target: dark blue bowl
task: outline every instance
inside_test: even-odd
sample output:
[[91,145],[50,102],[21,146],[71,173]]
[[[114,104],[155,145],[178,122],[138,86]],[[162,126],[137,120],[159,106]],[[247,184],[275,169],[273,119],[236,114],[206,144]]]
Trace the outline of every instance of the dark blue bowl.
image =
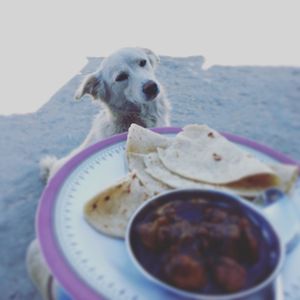
[[[213,190],[191,189],[179,189],[173,191],[158,195],[147,201],[138,209],[132,217],[127,227],[126,240],[126,244],[128,252],[134,264],[144,276],[151,280],[162,287],[171,291],[182,297],[206,300],[227,300],[242,299],[246,300],[259,299],[274,299],[275,291],[275,283],[283,263],[284,253],[281,241],[278,234],[272,225],[257,207],[245,200],[233,194]],[[144,249],[134,229],[136,225],[143,221],[150,212],[171,201],[178,200],[187,200],[193,198],[203,198],[209,200],[209,205],[213,204],[217,207],[223,207],[235,212],[248,218],[251,222],[257,235],[261,242],[259,252],[259,261],[251,268],[247,270],[248,276],[248,280],[244,289],[235,293],[226,294],[217,290],[207,289],[192,292],[175,287],[164,281],[157,275],[157,257]]]

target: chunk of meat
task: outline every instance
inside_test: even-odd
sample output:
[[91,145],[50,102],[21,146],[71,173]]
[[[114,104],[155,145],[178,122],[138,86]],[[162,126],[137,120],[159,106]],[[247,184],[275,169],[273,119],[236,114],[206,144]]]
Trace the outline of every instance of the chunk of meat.
[[205,225],[209,231],[209,234],[212,239],[226,239],[235,240],[239,238],[240,236],[240,231],[239,227],[235,224],[225,223],[218,224],[210,223],[206,223]]
[[206,220],[213,223],[220,223],[226,221],[226,220],[228,217],[228,213],[223,210],[214,208],[213,207],[209,207],[204,210]]
[[249,263],[254,263],[258,260],[259,256],[259,245],[258,241],[253,232],[250,226],[243,229],[241,243],[240,249],[242,250],[242,253],[241,253],[243,260]]
[[183,289],[194,290],[202,288],[206,283],[207,280],[204,266],[201,263],[190,256],[181,254],[171,255],[164,268],[164,273],[168,281],[178,287]]
[[168,282],[179,288],[190,290],[210,289],[212,285],[225,292],[235,292],[245,288],[247,277],[247,268],[256,263],[259,259],[260,247],[259,232],[247,217],[243,216],[239,211],[215,207],[194,199],[187,203],[175,200],[164,205],[155,210],[149,217],[147,223],[140,224],[137,228],[142,244],[154,254],[158,256],[160,275]]
[[169,245],[172,243],[179,244],[183,242],[188,241],[193,239],[195,229],[194,228],[190,223],[184,220],[182,220],[171,224],[167,224],[163,226],[160,227],[157,232],[157,238],[158,242],[165,245]]
[[243,288],[246,282],[246,270],[239,264],[234,260],[228,257],[220,257],[217,261],[213,267],[213,271],[215,279],[219,286],[224,290],[228,292],[235,292]]
[[236,259],[239,257],[240,245],[240,241],[241,233],[239,228],[236,224],[232,224],[218,224],[214,225],[212,230],[210,233],[211,242],[210,246],[215,248],[211,250],[222,256],[227,256]]
[[157,209],[155,215],[158,217],[163,216],[169,218],[170,220],[174,220],[178,219],[177,215],[176,208],[178,204],[178,202],[174,201],[175,202],[168,203]]
[[152,250],[160,249],[160,245],[157,238],[158,234],[157,233],[160,227],[166,224],[169,222],[168,218],[161,216],[162,217],[158,217],[155,221],[147,223],[140,224],[137,228],[139,235],[144,246]]

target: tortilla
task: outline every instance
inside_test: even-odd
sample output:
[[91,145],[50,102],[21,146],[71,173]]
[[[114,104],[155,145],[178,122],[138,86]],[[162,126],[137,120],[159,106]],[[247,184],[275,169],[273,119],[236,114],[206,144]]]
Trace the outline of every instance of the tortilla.
[[131,172],[114,185],[104,190],[92,198],[84,207],[84,216],[88,223],[97,230],[103,233],[111,236],[124,238],[127,224],[129,219],[137,208],[150,196],[141,184],[136,172]]
[[228,140],[216,131],[205,125],[190,125],[183,128],[183,132],[179,133],[171,144],[165,148],[158,148],[157,151],[160,159],[167,169],[183,177],[209,184],[227,184],[240,181],[250,177],[260,175],[260,181],[264,175],[264,181],[268,183],[268,186],[274,186],[278,184],[278,178],[275,172],[268,166],[250,154],[244,151],[239,147]]
[[128,134],[126,146],[126,154],[133,153],[137,153],[144,154],[156,151],[157,147],[166,148],[172,141],[172,139],[144,128],[135,124],[132,124],[129,129]]
[[145,187],[149,195],[154,195],[166,191],[170,189],[171,188],[160,180],[157,180],[151,176],[146,172],[145,173],[145,168],[144,159],[145,155],[137,153],[129,153],[127,158],[128,160],[128,166],[130,170],[135,170],[140,180]]
[[157,180],[159,180],[163,183],[175,189],[178,188],[191,188],[212,189],[216,189],[222,191],[233,192],[242,196],[249,198],[255,198],[258,194],[263,192],[266,188],[256,186],[252,186],[246,187],[241,184],[236,186],[224,185],[218,185],[205,183],[186,178],[172,172],[165,167],[160,160],[157,153],[151,153],[145,156],[145,163],[146,167],[145,172]]
[[158,146],[164,148],[168,146],[171,142],[170,138],[154,132],[148,129],[142,127],[135,124],[132,124],[129,129],[128,134],[126,146],[126,153],[128,166],[129,170],[135,170],[140,180],[145,187],[147,191],[150,195],[155,195],[170,189],[170,187],[166,185],[159,180],[157,180],[145,172],[144,155],[156,151]]
[[[97,230],[105,234],[116,237],[124,237],[128,221],[136,209],[146,200],[154,195],[173,188],[212,188],[236,193],[242,196],[252,198],[256,196],[276,181],[276,187],[280,188],[285,192],[289,191],[297,179],[299,170],[297,166],[273,163],[269,167],[228,141],[217,132],[204,125],[193,125],[187,126],[173,139],[161,135],[134,124],[129,129],[126,151],[128,162],[128,166],[131,172],[115,184],[102,191],[91,199],[84,207],[84,216],[88,223]],[[211,153],[216,153],[221,159],[211,159]]]
[[283,192],[287,193],[291,192],[298,178],[300,169],[299,170],[299,166],[295,165],[284,164],[280,163],[275,163],[275,162],[268,165],[272,168],[272,169],[278,176],[280,180],[278,188],[280,188]]

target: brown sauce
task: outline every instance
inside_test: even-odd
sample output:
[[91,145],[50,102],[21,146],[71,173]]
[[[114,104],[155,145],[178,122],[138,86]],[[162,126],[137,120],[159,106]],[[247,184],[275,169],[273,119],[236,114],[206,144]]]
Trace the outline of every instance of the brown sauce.
[[135,238],[133,244],[133,249],[137,258],[147,271],[154,276],[171,285],[188,291],[199,292],[207,294],[220,294],[237,292],[255,285],[264,280],[272,270],[274,262],[270,256],[272,245],[265,240],[260,229],[259,221],[245,214],[240,206],[229,206],[223,201],[214,200],[213,203],[204,199],[194,198],[187,200],[173,200],[145,212],[133,226]]

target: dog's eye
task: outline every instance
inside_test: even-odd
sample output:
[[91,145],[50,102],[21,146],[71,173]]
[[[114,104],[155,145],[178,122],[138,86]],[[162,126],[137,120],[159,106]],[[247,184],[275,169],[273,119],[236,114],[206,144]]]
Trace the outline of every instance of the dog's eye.
[[143,59],[139,61],[139,66],[144,67],[145,66],[147,61],[144,59]]
[[128,79],[128,74],[124,72],[120,73],[116,78],[116,81],[123,81]]

